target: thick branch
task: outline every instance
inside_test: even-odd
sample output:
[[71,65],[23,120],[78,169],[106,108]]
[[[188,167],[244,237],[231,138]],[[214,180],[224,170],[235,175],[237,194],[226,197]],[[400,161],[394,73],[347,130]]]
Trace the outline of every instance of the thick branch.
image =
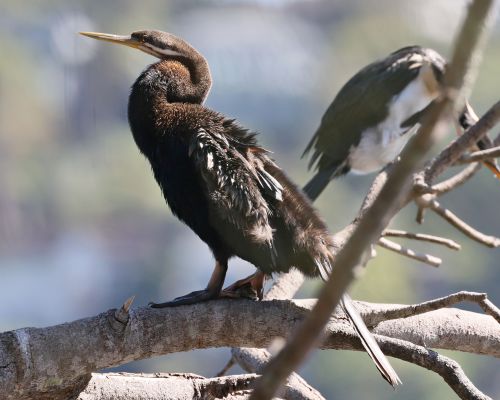
[[[92,372],[139,359],[198,348],[221,347],[267,347],[275,337],[285,337],[295,329],[313,305],[314,301],[272,301],[256,302],[241,300],[220,300],[189,306],[157,310],[147,308],[131,309],[128,323],[123,330],[114,328],[115,310],[110,310],[97,316],[47,328],[27,328],[0,334],[0,393],[5,394],[7,399],[62,399],[80,391],[87,385]],[[500,356],[500,327],[492,317],[454,309],[436,311],[409,318],[380,322],[380,310],[393,308],[392,306],[357,303],[368,325],[372,325],[370,318],[372,306],[376,313],[377,333],[390,334],[398,338],[426,344],[435,347]],[[358,349],[360,344],[350,324],[346,323],[344,315],[340,314],[332,317],[328,326],[330,337],[329,348]],[[353,336],[352,342],[346,341],[346,335],[350,331]]]
[[189,399],[198,400],[211,399],[242,400],[248,398],[250,386],[258,376],[254,374],[230,376],[215,378],[206,378],[197,375],[185,373],[163,374],[159,373],[151,374],[107,373],[105,374],[93,374],[86,388],[80,394],[76,400],[163,400],[167,398],[164,394],[168,393],[168,399]]
[[[237,361],[240,366],[248,372],[252,372],[259,373],[269,361],[271,359],[271,355],[266,349],[246,348],[233,348],[231,351],[233,359]],[[324,397],[317,390],[312,387],[302,378],[296,373],[292,373],[286,383],[285,389],[282,394],[285,399],[290,400],[324,400]]]

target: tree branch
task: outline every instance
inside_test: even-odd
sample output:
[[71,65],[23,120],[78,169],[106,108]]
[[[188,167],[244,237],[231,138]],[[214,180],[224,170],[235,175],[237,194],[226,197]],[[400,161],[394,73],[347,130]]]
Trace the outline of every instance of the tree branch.
[[408,306],[396,306],[392,309],[386,309],[379,313],[377,312],[373,312],[370,318],[372,325],[377,318],[376,315],[380,317],[380,322],[394,319],[410,317],[451,306],[464,301],[472,302],[480,306],[486,314],[492,316],[500,325],[500,310],[492,303],[487,298],[487,293],[481,293],[471,292],[465,291],[461,291],[444,297]]
[[[259,373],[267,364],[271,358],[271,354],[267,350],[251,348],[233,348],[231,351],[233,360],[234,358],[242,368],[248,372],[252,372]],[[296,373],[292,373],[286,383],[285,391],[282,394],[285,399],[290,400],[324,400],[324,397],[317,390],[312,387],[301,377]]]
[[115,400],[119,399],[136,400],[163,400],[167,398],[164,394],[168,394],[168,399],[189,399],[198,400],[211,399],[240,400],[247,399],[250,392],[251,385],[258,376],[254,374],[229,376],[214,378],[206,378],[194,374],[184,373],[165,374],[159,373],[147,374],[112,373],[100,374],[94,373],[85,389],[80,394],[76,400]]
[[[189,306],[156,310],[145,308],[130,309],[129,320],[124,329],[115,329],[114,322],[116,310],[110,310],[97,316],[46,328],[27,328],[0,334],[0,393],[4,393],[7,399],[66,399],[86,388],[92,372],[140,359],[199,348],[220,347],[266,347],[277,337],[285,337],[299,325],[314,304],[315,300],[254,302],[245,300],[218,300]],[[380,313],[400,306],[356,303],[368,326],[377,324],[374,332],[435,347],[490,355],[500,357],[500,327],[492,317],[455,309],[439,310],[408,318],[380,322]],[[345,315],[338,311],[328,323],[329,341],[325,347],[344,349],[360,349],[361,344],[350,324],[346,323]],[[290,390],[297,390],[292,381]],[[352,333],[352,339],[346,339]]]
[[480,151],[477,151],[470,154],[461,156],[457,163],[461,164],[466,163],[476,162],[490,159],[500,157],[500,146]]
[[442,207],[438,201],[436,200],[434,195],[427,194],[416,198],[416,202],[420,209],[428,208],[434,212],[470,238],[480,243],[493,248],[500,246],[500,239],[493,236],[483,234],[472,227],[449,210]]
[[387,237],[397,237],[433,243],[443,245],[451,249],[456,250],[460,250],[461,248],[460,244],[450,239],[432,235],[418,233],[414,233],[401,230],[387,229],[383,231],[382,236]]
[[457,362],[448,357],[443,356],[430,349],[407,342],[395,339],[385,338],[381,346],[385,354],[410,362],[439,374],[450,387],[461,399],[474,400],[492,400],[490,397],[484,394],[474,386],[461,367]]
[[465,168],[461,171],[448,179],[442,182],[436,184],[431,187],[431,191],[433,194],[440,195],[444,194],[464,184],[465,183],[476,174],[476,172],[480,170],[482,166],[478,163],[473,163]]
[[452,165],[460,158],[462,154],[470,148],[490,131],[500,120],[500,101],[492,106],[487,112],[476,124],[469,128],[466,135],[461,135],[439,154],[425,170],[425,182],[429,184],[448,167]]
[[383,237],[378,239],[378,245],[386,249],[406,257],[417,260],[434,267],[439,267],[443,261],[439,258],[428,254],[420,253],[416,252],[410,249]]

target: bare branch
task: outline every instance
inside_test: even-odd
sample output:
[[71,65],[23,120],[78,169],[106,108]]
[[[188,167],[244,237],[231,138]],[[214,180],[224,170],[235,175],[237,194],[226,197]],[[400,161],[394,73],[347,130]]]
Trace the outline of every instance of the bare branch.
[[461,156],[466,151],[474,145],[479,140],[484,136],[500,121],[500,100],[490,108],[484,116],[463,135],[459,137],[440,153],[425,170],[425,182],[429,184],[449,166],[454,164]]
[[[232,354],[232,358],[235,359],[242,368],[248,372],[259,373],[269,361],[271,359],[271,355],[267,350],[251,348],[233,348],[231,352]],[[296,373],[292,373],[286,383],[286,388],[282,396],[288,400],[324,400],[324,397],[317,390],[312,387],[302,378]],[[261,350],[257,352],[254,350]]]
[[460,244],[450,239],[437,236],[419,233],[414,233],[401,230],[387,229],[383,231],[382,236],[387,237],[397,237],[433,243],[443,245],[451,249],[456,250],[460,250],[461,248]]
[[500,246],[500,239],[493,236],[486,235],[478,231],[470,226],[449,210],[445,208],[443,208],[433,195],[422,195],[415,200],[420,208],[428,208],[444,219],[452,225],[470,238],[480,243],[493,248]]
[[430,192],[437,195],[441,195],[450,191],[464,184],[478,172],[481,168],[481,164],[477,163],[473,163],[465,168],[461,171],[448,179],[442,182],[436,184],[432,186]]
[[304,276],[300,271],[296,270],[292,270],[285,274],[281,274],[275,281],[269,291],[265,294],[264,298],[265,300],[284,299],[289,299],[293,297],[296,293],[304,281]]
[[[383,335],[383,329],[375,328],[376,336],[375,337],[381,348],[385,354],[408,362],[430,370],[440,375],[460,399],[491,400],[491,398],[484,394],[475,387],[457,362],[447,357],[440,355],[434,351],[404,340],[388,337]],[[362,346],[352,328],[346,325],[344,329],[344,342],[348,342],[352,346],[362,350]],[[337,344],[337,337],[330,335],[330,329],[327,338],[321,347],[328,348]],[[437,331],[431,333],[435,337]],[[432,346],[432,339],[429,344],[424,344]],[[397,320],[393,322],[405,321],[403,320]],[[387,324],[391,322],[385,322],[382,324]],[[441,311],[431,313],[437,313]]]
[[[156,310],[145,308],[130,309],[130,318],[125,329],[116,330],[113,325],[115,310],[110,310],[97,316],[46,328],[28,328],[0,334],[0,393],[5,394],[7,400],[26,398],[50,398],[54,400],[69,398],[68,393],[78,393],[88,384],[91,372],[140,359],[199,348],[220,347],[266,347],[277,337],[285,337],[298,326],[314,304],[315,300],[287,301],[278,300],[258,302],[242,300],[219,300],[188,306]],[[457,350],[500,357],[500,331],[498,323],[491,317],[454,309],[448,309],[425,313],[420,316],[383,322],[377,315],[375,332],[420,343],[424,341],[436,348],[451,348]],[[359,340],[346,320],[344,314],[335,314],[330,320],[328,327],[331,340],[329,347],[344,349],[359,349]],[[372,325],[371,313],[379,314],[383,310],[395,306],[356,303],[368,326]],[[354,333],[352,342],[346,341],[346,331]],[[158,331],[162,336],[158,341]]]
[[381,347],[385,354],[410,362],[432,371],[440,375],[460,399],[475,400],[493,400],[478,389],[477,389],[467,376],[459,364],[451,358],[443,356],[434,351],[412,343],[390,338],[384,338],[381,342]]
[[461,164],[466,163],[476,162],[486,160],[498,157],[500,157],[500,146],[499,146],[488,149],[474,152],[468,155],[462,155],[457,162]]
[[378,245],[386,249],[406,257],[417,260],[434,267],[439,267],[443,261],[439,258],[428,254],[420,253],[416,252],[410,249],[383,237],[378,239]]
[[488,314],[492,316],[500,323],[500,312],[499,308],[494,305],[490,300],[485,298],[482,302],[479,303],[480,306],[486,314]]
[[[451,306],[464,301],[468,301],[479,305],[485,313],[492,316],[500,325],[500,312],[496,306],[487,299],[487,294],[483,293],[470,292],[466,291],[461,291],[441,298],[435,299],[421,303],[407,306],[396,306],[392,309],[387,309],[380,313],[374,312],[370,318],[372,323],[376,323],[393,319],[404,318],[421,314]],[[380,319],[376,322],[378,318]]]
[[191,399],[195,400],[212,399],[238,400],[247,398],[252,384],[258,376],[254,374],[239,375],[211,378],[205,378],[199,375],[184,373],[162,374],[163,373],[147,374],[113,373],[98,374],[94,373],[84,391],[80,393],[77,400],[108,400],[125,399],[148,400],[163,400],[168,392],[168,399]]

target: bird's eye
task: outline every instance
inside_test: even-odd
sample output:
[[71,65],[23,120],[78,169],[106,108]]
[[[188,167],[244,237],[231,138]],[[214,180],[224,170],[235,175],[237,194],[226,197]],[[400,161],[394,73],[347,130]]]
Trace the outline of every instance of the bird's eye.
[[141,31],[137,32],[133,32],[131,35],[132,38],[137,40],[141,42],[144,42],[145,40],[143,32],[139,32]]

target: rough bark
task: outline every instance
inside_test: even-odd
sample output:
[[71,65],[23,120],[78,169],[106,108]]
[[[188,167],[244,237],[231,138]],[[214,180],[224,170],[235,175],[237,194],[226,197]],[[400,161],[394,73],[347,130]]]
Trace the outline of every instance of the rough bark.
[[[256,302],[241,300],[219,300],[190,306],[157,310],[146,308],[130,309],[130,316],[126,324],[116,322],[116,310],[110,310],[96,316],[46,328],[26,328],[0,334],[0,393],[5,394],[5,399],[63,399],[82,390],[90,379],[92,372],[140,359],[198,348],[219,347],[267,347],[275,337],[285,337],[297,327],[316,300],[285,301],[279,300]],[[500,327],[492,317],[454,309],[435,311],[404,319],[397,319],[379,323],[382,311],[394,309],[395,305],[382,305],[366,303],[357,303],[368,325],[378,324],[373,332],[425,344],[433,347],[500,356]],[[360,342],[343,314],[335,313],[328,324],[328,339],[322,347],[329,348],[361,350]]]

